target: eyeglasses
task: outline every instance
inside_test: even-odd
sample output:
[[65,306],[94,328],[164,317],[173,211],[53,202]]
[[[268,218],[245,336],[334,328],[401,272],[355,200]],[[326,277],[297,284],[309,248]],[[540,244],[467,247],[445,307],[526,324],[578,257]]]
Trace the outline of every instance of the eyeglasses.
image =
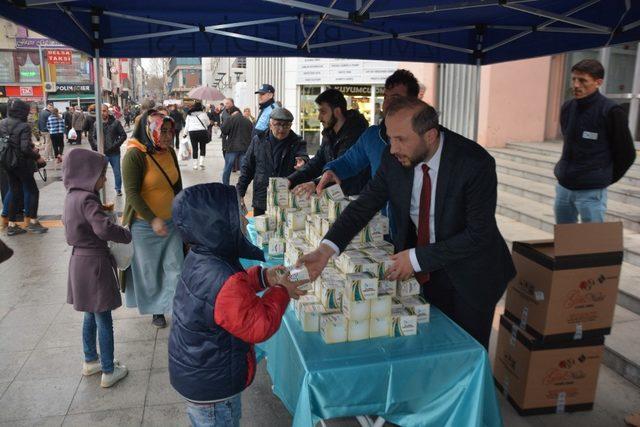
[[290,129],[292,125],[292,123],[290,122],[275,122],[271,125],[273,125],[273,127],[283,129]]

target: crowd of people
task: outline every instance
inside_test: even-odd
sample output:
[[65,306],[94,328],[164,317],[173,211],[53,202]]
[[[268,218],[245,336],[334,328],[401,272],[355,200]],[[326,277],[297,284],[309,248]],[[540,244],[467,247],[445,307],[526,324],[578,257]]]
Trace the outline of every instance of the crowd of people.
[[[33,175],[51,157],[63,162],[63,179],[67,193],[63,217],[67,241],[73,250],[69,266],[68,302],[83,313],[84,375],[102,374],[101,386],[110,387],[127,375],[127,368],[115,360],[111,311],[122,305],[121,291],[128,307],[135,307],[160,329],[167,326],[166,314],[173,313],[168,349],[170,383],[187,401],[187,412],[193,426],[238,425],[241,412],[240,393],[253,382],[256,362],[253,346],[276,333],[289,300],[301,296],[300,283],[290,281],[284,267],[243,269],[239,259],[264,260],[263,251],[247,240],[245,194],[253,182],[252,215],[265,214],[269,177],[286,178],[293,193],[307,197],[336,182],[345,195],[358,196],[332,225],[319,247],[297,260],[315,281],[332,257],[340,254],[359,231],[380,211],[390,219],[390,233],[386,238],[396,246],[387,280],[405,280],[413,276],[422,284],[422,295],[487,349],[495,307],[515,271],[509,250],[496,224],[497,177],[495,161],[483,147],[441,125],[436,109],[421,100],[421,86],[411,72],[399,69],[385,80],[382,122],[371,125],[357,109],[349,109],[345,96],[337,89],[326,89],[315,100],[323,128],[320,148],[313,157],[307,153],[307,142],[292,129],[294,115],[275,100],[275,87],[265,83],[256,91],[260,109],[254,120],[249,109],[240,112],[231,98],[208,108],[196,101],[184,112],[174,104],[167,109],[146,100],[138,113],[124,111],[125,124],[135,122],[131,138],[109,106],[102,106],[104,154],[95,153],[96,129],[87,130],[85,117],[75,109],[61,114],[53,106],[29,124],[30,105],[18,100],[10,105],[9,118],[0,122],[0,137],[7,134],[18,152],[16,167],[2,168],[10,187],[3,200],[8,234],[47,231],[37,220],[38,192]],[[626,118],[619,107],[598,92],[605,71],[597,61],[585,60],[572,67],[574,98],[563,107],[561,122],[565,139],[563,152],[555,172],[559,181],[556,206],[557,222],[604,221],[607,187],[621,178],[636,158]],[[177,150],[188,136],[193,170],[203,170],[207,143],[219,132],[224,158],[221,183],[201,184],[184,189]],[[113,169],[116,195],[126,194],[121,224],[97,194],[104,187],[108,163]],[[133,245],[130,265],[119,273],[107,242]],[[73,150],[63,157],[64,137],[75,129],[77,144],[85,132],[94,150]],[[31,139],[34,126],[41,134],[52,153],[41,155]],[[26,230],[17,226],[18,193],[23,193]],[[240,174],[235,188],[229,185],[231,171],[239,166]]]

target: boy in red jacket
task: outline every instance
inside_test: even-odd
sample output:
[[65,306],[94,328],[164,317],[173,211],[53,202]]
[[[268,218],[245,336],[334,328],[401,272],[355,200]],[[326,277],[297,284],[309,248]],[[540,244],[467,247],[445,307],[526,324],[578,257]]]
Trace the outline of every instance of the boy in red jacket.
[[[271,268],[253,267],[246,272],[240,264],[240,258],[264,260],[263,252],[246,239],[236,191],[233,187],[215,183],[189,187],[176,196],[173,206],[173,219],[184,241],[190,245],[174,298],[173,319],[169,342],[169,369],[171,384],[187,400],[188,408],[187,412],[193,426],[238,426],[240,417],[240,393],[254,381],[256,362],[253,345],[271,337],[278,329],[290,298],[297,298],[305,292],[297,288],[304,282],[291,283],[283,266]],[[263,296],[256,295],[263,290]]]

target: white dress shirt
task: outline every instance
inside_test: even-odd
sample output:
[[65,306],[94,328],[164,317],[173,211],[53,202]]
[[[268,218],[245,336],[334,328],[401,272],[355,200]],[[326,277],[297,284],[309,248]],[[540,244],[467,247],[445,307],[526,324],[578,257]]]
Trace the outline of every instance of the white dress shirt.
[[[429,243],[435,243],[435,206],[437,183],[437,179],[444,139],[444,134],[440,131],[439,144],[437,151],[426,164],[429,168],[428,172],[431,182],[431,192],[430,211],[429,224],[430,238]],[[414,175],[412,193],[410,207],[410,217],[415,226],[418,231],[419,219],[420,199],[423,183],[423,173],[422,166],[426,162],[422,162],[414,167]],[[421,268],[418,262],[415,252],[415,248],[411,248],[409,253],[412,266],[415,272],[420,272]]]
[[[444,142],[444,134],[440,132],[438,148],[430,160],[426,162],[429,169],[428,171],[431,181],[431,196],[429,226],[430,230],[430,243],[435,243],[435,204],[438,172],[440,164],[442,149]],[[414,167],[414,175],[411,199],[410,208],[410,217],[417,231],[419,222],[420,197],[422,189],[423,179],[423,173],[422,166],[425,162],[422,162]],[[420,272],[421,268],[416,256],[415,248],[411,248],[409,252],[411,262],[414,272]],[[320,242],[325,244],[331,248],[336,254],[340,253],[339,249],[335,243],[325,239]]]

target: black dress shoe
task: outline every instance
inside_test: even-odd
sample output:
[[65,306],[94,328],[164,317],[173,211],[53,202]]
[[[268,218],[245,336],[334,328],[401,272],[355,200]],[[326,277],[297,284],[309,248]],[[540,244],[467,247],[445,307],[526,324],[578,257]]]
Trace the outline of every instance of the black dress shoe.
[[156,327],[160,329],[160,328],[164,328],[168,325],[167,324],[165,317],[163,314],[154,314],[153,317],[152,324]]

